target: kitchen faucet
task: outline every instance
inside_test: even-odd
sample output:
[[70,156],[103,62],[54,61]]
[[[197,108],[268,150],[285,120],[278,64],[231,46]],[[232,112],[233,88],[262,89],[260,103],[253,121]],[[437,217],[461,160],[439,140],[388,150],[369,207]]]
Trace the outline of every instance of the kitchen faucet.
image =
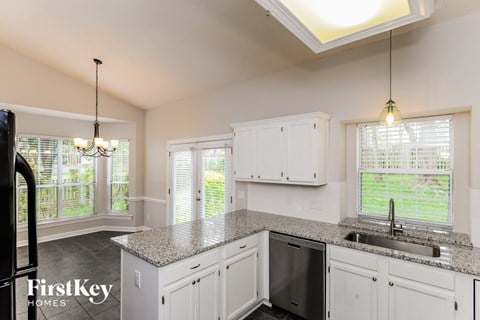
[[403,231],[401,224],[399,228],[396,227],[395,218],[395,208],[394,199],[390,199],[389,202],[389,211],[390,231],[390,236],[394,236],[397,233],[402,233]]

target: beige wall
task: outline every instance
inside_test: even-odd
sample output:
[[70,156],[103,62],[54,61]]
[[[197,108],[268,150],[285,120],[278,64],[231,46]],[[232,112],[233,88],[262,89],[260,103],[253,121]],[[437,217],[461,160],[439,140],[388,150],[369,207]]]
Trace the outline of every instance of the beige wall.
[[[166,140],[227,133],[231,131],[229,123],[317,111],[332,113],[329,182],[328,186],[314,189],[308,188],[249,184],[245,191],[249,208],[280,210],[285,214],[302,216],[320,220],[335,221],[347,215],[346,154],[345,126],[341,123],[354,119],[376,119],[388,96],[388,41],[381,41],[301,65],[297,67],[260,77],[201,96],[148,111],[146,119],[146,155],[145,196],[154,198],[166,199]],[[437,113],[445,109],[472,106],[471,118],[472,124],[480,122],[480,96],[478,92],[478,75],[480,71],[480,43],[472,40],[474,30],[480,29],[480,14],[476,13],[394,37],[393,66],[393,96],[404,114]],[[480,126],[472,125],[470,159],[471,164],[479,163],[480,149],[478,141]],[[471,190],[480,189],[480,174],[478,166],[472,164],[469,176]],[[154,212],[160,216],[158,221],[164,221],[164,207],[157,206]],[[480,244],[480,234],[474,233],[474,238]],[[469,212],[458,212],[454,214],[469,216]],[[478,213],[474,213],[471,221],[476,221]],[[456,230],[471,232],[463,227]],[[288,196],[294,193],[301,196]]]
[[[30,59],[6,47],[0,45],[0,107],[23,106],[36,108],[49,114],[57,112],[65,112],[80,115],[94,116],[95,96],[95,88],[61,73],[50,67]],[[123,124],[102,123],[102,135],[108,138],[116,137],[120,138],[127,137],[133,140],[131,171],[131,197],[143,197],[144,175],[144,130],[145,112],[141,109],[126,103],[100,91],[100,116],[123,121]],[[76,136],[89,137],[94,133],[91,121],[82,121],[35,115],[19,112],[17,118],[18,132],[58,136]],[[102,226],[116,226],[120,229],[128,230],[143,225],[143,203],[139,201],[134,201],[131,208],[139,214],[127,219],[100,218],[96,220],[53,226],[39,226],[39,236],[49,238],[57,234],[73,234],[79,230],[84,229],[94,230]],[[105,206],[102,201],[101,211],[105,211]],[[24,234],[20,233],[19,240],[24,239]]]

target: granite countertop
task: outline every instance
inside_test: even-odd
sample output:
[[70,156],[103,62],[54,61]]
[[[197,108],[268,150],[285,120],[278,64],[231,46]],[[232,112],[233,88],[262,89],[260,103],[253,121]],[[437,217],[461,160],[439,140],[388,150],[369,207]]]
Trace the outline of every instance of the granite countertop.
[[340,225],[246,210],[241,210],[205,219],[202,219],[180,224],[112,238],[112,242],[128,252],[148,262],[157,267],[162,267],[258,232],[265,230],[278,232],[344,247],[356,249],[368,252],[473,275],[480,276],[480,248],[473,247],[469,241],[468,236],[460,234],[441,234],[418,231],[406,231],[406,235],[394,237],[405,241],[423,244],[434,244],[439,246],[441,250],[441,256],[437,258],[422,256],[380,247],[372,246],[348,241],[343,239],[347,234],[353,231],[386,236],[384,232],[385,226],[378,226],[360,223],[355,219],[346,219]]

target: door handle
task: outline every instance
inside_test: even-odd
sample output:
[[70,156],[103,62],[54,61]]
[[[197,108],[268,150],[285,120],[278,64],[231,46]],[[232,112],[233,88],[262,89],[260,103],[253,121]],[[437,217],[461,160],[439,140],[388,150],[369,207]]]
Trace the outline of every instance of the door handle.
[[[15,162],[15,171],[24,177],[27,184],[27,201],[28,233],[28,257],[29,263],[24,266],[16,268],[14,277],[16,278],[26,276],[31,280],[36,279],[37,277],[38,258],[37,245],[36,218],[36,196],[35,177],[31,168],[23,157],[17,152]],[[33,295],[28,296],[28,315],[29,319],[36,319],[37,313],[37,308],[35,303],[37,299],[37,289],[33,289]]]
[[190,268],[190,269],[194,270],[192,269],[197,269],[200,265],[200,264],[197,265]]
[[295,249],[300,249],[301,247],[302,246],[291,243],[288,243],[288,246]]

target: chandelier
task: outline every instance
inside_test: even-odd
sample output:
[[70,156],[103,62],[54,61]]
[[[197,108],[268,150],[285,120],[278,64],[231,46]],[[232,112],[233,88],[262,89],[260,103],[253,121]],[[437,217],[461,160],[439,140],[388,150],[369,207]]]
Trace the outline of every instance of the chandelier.
[[93,124],[94,126],[94,133],[93,138],[91,141],[81,138],[75,138],[73,143],[82,156],[93,157],[109,157],[115,152],[118,147],[118,140],[113,140],[109,141],[103,140],[100,136],[100,124],[98,120],[98,66],[103,62],[98,59],[92,59],[96,65],[96,104],[95,102],[96,109],[95,120]]

